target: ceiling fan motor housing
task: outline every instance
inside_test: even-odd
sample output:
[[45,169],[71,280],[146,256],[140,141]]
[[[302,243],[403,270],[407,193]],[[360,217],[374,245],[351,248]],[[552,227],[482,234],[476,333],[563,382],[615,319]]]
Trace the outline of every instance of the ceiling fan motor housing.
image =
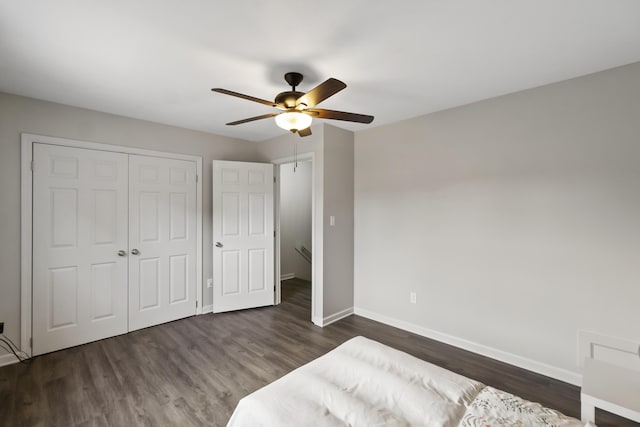
[[275,99],[275,103],[283,105],[288,108],[296,108],[296,100],[306,93],[296,91],[295,88],[301,83],[303,79],[303,74],[296,72],[287,72],[284,77],[285,81],[292,87],[292,91],[286,91],[278,94]]
[[301,96],[305,94],[303,92],[293,91],[286,91],[278,94],[275,98],[274,102],[277,104],[281,104],[289,108],[296,108],[296,100]]

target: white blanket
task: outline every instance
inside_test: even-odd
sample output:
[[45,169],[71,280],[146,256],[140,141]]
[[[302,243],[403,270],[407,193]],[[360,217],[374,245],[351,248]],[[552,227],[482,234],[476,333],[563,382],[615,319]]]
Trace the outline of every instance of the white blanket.
[[[456,427],[461,423],[474,400],[485,387],[480,383],[426,362],[407,354],[363,337],[355,337],[327,354],[299,368],[272,383],[241,399],[229,422],[227,427],[290,426],[314,425],[319,426],[405,426]],[[465,418],[468,426],[487,420],[474,407],[475,412]],[[583,426],[579,421],[564,417],[562,426]],[[493,425],[497,426],[510,424],[486,423],[483,427]]]

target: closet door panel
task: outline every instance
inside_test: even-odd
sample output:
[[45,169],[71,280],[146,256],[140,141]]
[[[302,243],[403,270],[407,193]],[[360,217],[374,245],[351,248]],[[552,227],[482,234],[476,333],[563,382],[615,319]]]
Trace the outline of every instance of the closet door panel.
[[[127,257],[128,199],[128,156],[125,154],[36,143],[33,147],[33,289],[33,355],[41,354],[127,332]],[[125,251],[125,256],[119,256],[119,251]]]
[[194,315],[196,309],[196,162],[135,155],[131,155],[129,164],[130,178],[129,190],[130,220],[129,246],[131,250],[129,284],[129,328],[134,330]]

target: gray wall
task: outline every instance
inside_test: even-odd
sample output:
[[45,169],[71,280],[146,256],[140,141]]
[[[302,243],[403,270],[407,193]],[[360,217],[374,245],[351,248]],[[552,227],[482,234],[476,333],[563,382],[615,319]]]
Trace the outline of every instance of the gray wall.
[[[352,308],[353,304],[354,245],[353,241],[354,231],[354,136],[352,132],[328,125],[326,124],[324,142],[324,160],[325,164],[324,181],[324,262],[324,307],[325,317]],[[335,226],[330,226],[329,219],[330,215],[335,217]]]
[[[640,62],[623,67],[357,133],[355,139],[355,306],[380,316],[413,325],[577,374],[577,331],[582,329],[640,341],[640,114]],[[417,292],[417,304],[409,304],[409,292]]]
[[[0,321],[5,321],[5,334],[19,344],[20,308],[20,133],[29,133],[169,152],[197,155],[203,157],[203,278],[212,277],[211,194],[211,160],[255,161],[257,155],[254,143],[128,118],[23,97],[0,93],[0,198],[0,240],[2,244],[0,255],[0,270],[2,277],[0,288]],[[212,303],[211,290],[205,287],[204,306]]]
[[312,251],[312,165],[310,161],[303,162],[282,164],[280,168],[280,232],[281,276],[292,274],[296,277],[307,281],[311,281],[311,265],[296,249],[300,250],[302,246]]

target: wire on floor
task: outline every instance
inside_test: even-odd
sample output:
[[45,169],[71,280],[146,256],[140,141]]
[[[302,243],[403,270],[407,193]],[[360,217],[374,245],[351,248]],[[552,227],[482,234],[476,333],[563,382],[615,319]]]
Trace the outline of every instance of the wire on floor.
[[5,351],[10,352],[21,362],[26,362],[31,359],[27,354],[19,349],[9,338],[2,334],[0,334],[0,342],[5,343],[0,345]]

